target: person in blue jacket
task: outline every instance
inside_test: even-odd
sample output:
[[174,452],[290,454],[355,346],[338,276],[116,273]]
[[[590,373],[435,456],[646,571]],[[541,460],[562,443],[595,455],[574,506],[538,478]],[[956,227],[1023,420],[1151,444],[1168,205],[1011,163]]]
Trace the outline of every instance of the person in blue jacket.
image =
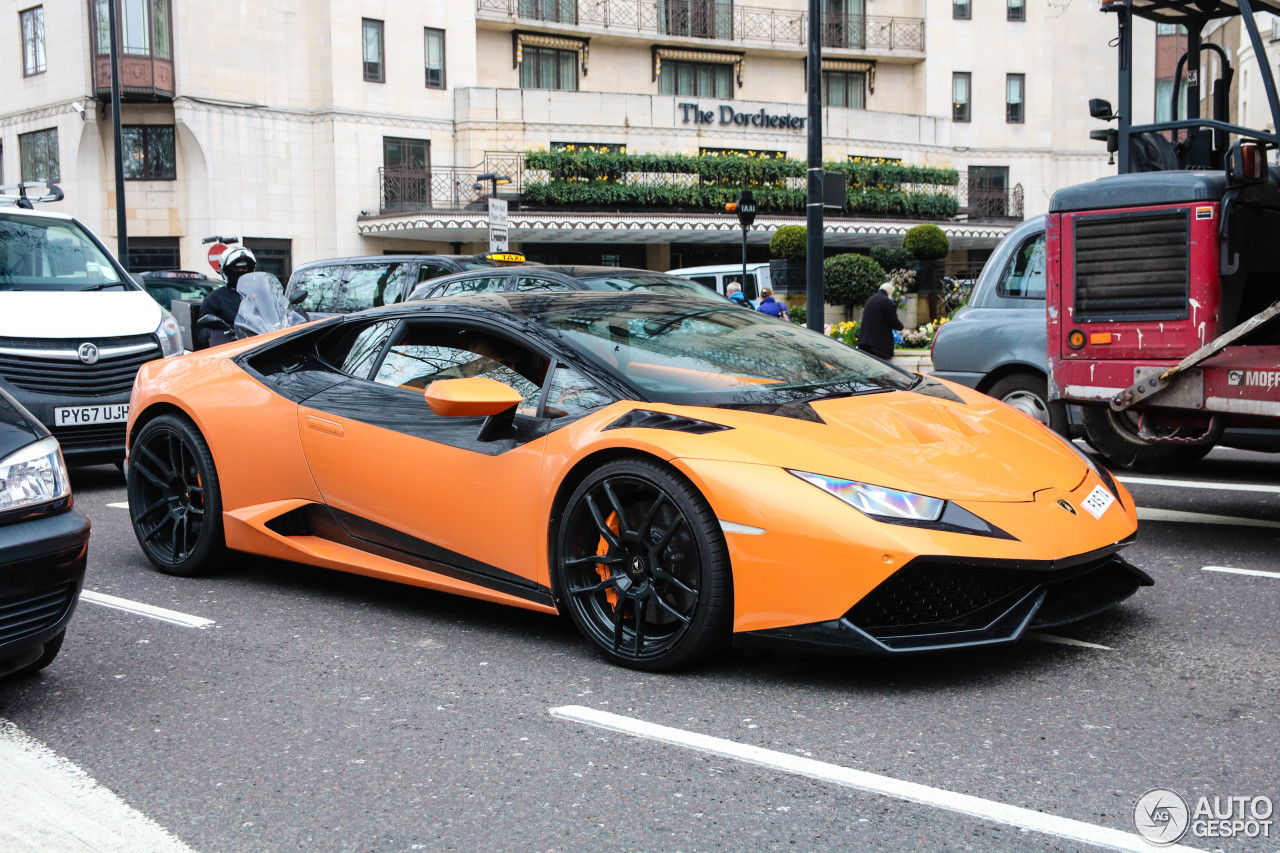
[[761,300],[756,310],[763,313],[789,321],[790,318],[785,304],[776,300],[773,295],[771,288],[766,287],[761,289]]
[[754,304],[748,299],[743,291],[740,283],[736,281],[731,281],[726,284],[726,294],[730,300],[741,306],[750,310],[755,310]]

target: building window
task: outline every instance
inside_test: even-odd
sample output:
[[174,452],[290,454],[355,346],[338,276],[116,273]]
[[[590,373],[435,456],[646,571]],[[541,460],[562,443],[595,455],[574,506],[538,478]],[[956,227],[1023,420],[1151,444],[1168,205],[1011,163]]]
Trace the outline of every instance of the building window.
[[577,24],[577,0],[519,0],[518,7],[518,13],[519,17],[558,23]]
[[1188,34],[1185,26],[1173,23],[1157,23],[1156,34],[1162,36],[1185,35]]
[[971,213],[983,216],[1005,217],[1009,215],[1009,168],[1000,166],[969,166],[968,171],[968,200]]
[[384,68],[383,21],[372,19],[362,19],[363,47],[363,68],[364,80],[372,82],[385,82]]
[[175,132],[173,126],[154,125],[126,126],[121,127],[124,176],[126,180],[172,180],[176,179]]
[[425,28],[425,85],[429,88],[445,88],[445,30],[430,28]]
[[1026,15],[1025,0],[1007,0],[1007,21],[1026,21]]
[[865,109],[865,92],[866,74],[862,72],[834,71],[822,71],[822,97],[824,106],[858,109]]
[[670,60],[663,62],[661,75],[659,79],[659,94],[723,98],[731,98],[733,93],[733,65]]
[[56,182],[60,181],[58,134],[56,127],[45,130],[18,135],[19,143],[22,181]]
[[256,271],[270,273],[283,282],[287,282],[292,272],[291,239],[286,239],[244,237],[242,244],[253,252],[257,260]]
[[46,71],[46,63],[43,6],[37,6],[20,12],[24,76],[32,76]]
[[1187,84],[1185,79],[1180,87],[1176,111],[1173,102],[1173,92],[1174,80],[1170,78],[1156,80],[1155,109],[1155,122],[1162,122],[1172,121],[1186,115],[1187,97]]
[[1024,123],[1024,102],[1025,74],[1007,74],[1006,79],[1006,122],[1011,123]]
[[714,39],[733,40],[733,0],[659,0],[657,7],[659,17],[658,28],[661,34]]
[[971,72],[954,72],[953,77],[953,120],[957,122],[969,122],[971,118]]
[[953,18],[959,20],[967,20],[971,19],[971,4],[970,0],[953,0]]
[[384,160],[382,178],[382,211],[399,210],[429,206],[431,201],[430,140],[407,138],[383,137]]
[[578,87],[578,55],[577,51],[527,46],[523,50],[523,55],[520,71],[520,87],[528,89],[546,89],[570,91],[576,91]]
[[[129,271],[133,273],[176,270],[181,269],[179,237],[147,238],[129,237],[128,246]],[[179,289],[183,281],[176,279],[175,284]]]

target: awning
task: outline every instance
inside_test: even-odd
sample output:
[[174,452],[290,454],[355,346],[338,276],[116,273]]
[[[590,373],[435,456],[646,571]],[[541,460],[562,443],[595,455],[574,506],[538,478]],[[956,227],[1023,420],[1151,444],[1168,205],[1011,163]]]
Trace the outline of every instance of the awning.
[[822,71],[858,72],[866,74],[869,92],[874,95],[875,89],[875,83],[876,63],[871,61],[836,60],[823,58],[822,63]]
[[661,73],[661,64],[663,59],[721,64],[730,64],[734,66],[738,87],[743,86],[744,58],[743,54],[676,49],[654,46],[653,51],[653,70],[652,79],[656,81]]
[[516,31],[512,33],[513,38],[514,58],[513,67],[519,67],[523,60],[523,49],[526,45],[531,46],[576,51],[579,55],[579,63],[584,76],[588,73],[589,59],[589,43],[586,39],[530,33]]

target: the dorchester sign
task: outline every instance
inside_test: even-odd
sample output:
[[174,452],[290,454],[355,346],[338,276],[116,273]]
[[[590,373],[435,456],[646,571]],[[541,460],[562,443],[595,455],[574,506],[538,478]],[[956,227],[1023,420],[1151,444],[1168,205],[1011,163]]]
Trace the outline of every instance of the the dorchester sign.
[[701,125],[735,125],[743,127],[771,128],[785,130],[804,130],[807,123],[807,116],[800,116],[789,114],[774,114],[763,108],[757,111],[745,112],[739,110],[731,104],[723,104],[704,110],[697,102],[683,102],[677,104],[683,123]]

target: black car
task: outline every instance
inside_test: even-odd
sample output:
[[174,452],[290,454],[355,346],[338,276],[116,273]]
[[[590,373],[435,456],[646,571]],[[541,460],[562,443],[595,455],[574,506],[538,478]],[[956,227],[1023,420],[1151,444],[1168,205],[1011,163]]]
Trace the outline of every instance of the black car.
[[311,262],[297,267],[291,275],[285,294],[290,299],[303,290],[308,294],[296,307],[314,319],[403,302],[420,283],[443,276],[471,270],[489,270],[512,264],[528,264],[519,253],[493,253],[476,255],[386,255],[329,259]]
[[647,270],[606,266],[536,266],[477,271],[452,275],[420,285],[410,293],[409,300],[480,293],[582,290],[604,291],[652,291],[720,302],[729,301],[707,287],[684,278]]
[[33,673],[49,665],[57,655],[83,583],[90,529],[89,520],[74,506],[68,476],[58,442],[42,424],[0,388],[0,676]]
[[208,276],[200,272],[183,270],[167,270],[165,271],[150,271],[132,274],[133,278],[166,310],[172,310],[172,303],[174,299],[200,302],[212,291],[223,284],[222,279]]

